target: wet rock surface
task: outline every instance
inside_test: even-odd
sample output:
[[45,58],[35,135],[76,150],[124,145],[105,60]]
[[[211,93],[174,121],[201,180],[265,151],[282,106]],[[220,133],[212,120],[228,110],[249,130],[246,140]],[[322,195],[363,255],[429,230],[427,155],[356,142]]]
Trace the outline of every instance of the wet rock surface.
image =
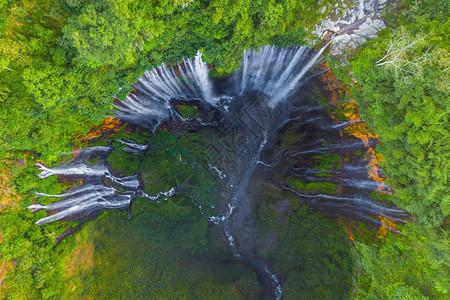
[[[334,55],[342,55],[357,48],[368,40],[376,39],[378,31],[386,28],[386,25],[380,14],[385,7],[389,5],[389,1],[383,0],[360,0],[358,1],[352,1],[350,5],[343,1],[337,3],[334,7],[328,8],[329,12],[327,17],[322,20],[316,27],[312,29],[312,33],[315,37],[323,39],[328,39],[331,35],[335,35],[330,47],[330,52]],[[323,10],[325,12],[327,9],[325,6]]]
[[[116,177],[102,160],[92,158],[82,164],[59,166],[48,168],[41,165],[41,178],[57,175],[76,175],[83,179],[83,185],[56,195],[39,194],[48,197],[67,197],[48,206],[37,203],[30,206],[31,210],[66,208],[61,215],[48,215],[41,223],[52,222],[76,215],[86,215],[106,209],[130,209],[134,199],[145,198],[156,201],[161,198],[167,199],[167,206],[192,209],[197,212],[192,238],[180,237],[181,248],[193,253],[203,251],[208,242],[204,237],[209,232],[218,233],[210,227],[220,228],[223,233],[216,238],[228,248],[226,257],[254,271],[262,288],[261,299],[282,299],[284,283],[289,294],[297,295],[296,285],[289,280],[304,279],[303,291],[323,281],[320,277],[307,284],[306,276],[317,271],[299,272],[308,262],[299,263],[299,252],[314,255],[329,236],[344,236],[328,225],[330,234],[320,237],[315,245],[306,239],[299,245],[294,240],[302,239],[319,226],[325,226],[319,217],[310,215],[307,207],[380,225],[372,216],[385,215],[401,219],[405,213],[369,196],[378,188],[378,184],[367,177],[364,142],[343,134],[342,129],[360,120],[333,119],[329,113],[332,108],[320,95],[312,93],[319,87],[313,84],[316,76],[325,72],[312,69],[327,46],[318,51],[296,46],[284,49],[271,46],[261,47],[260,51],[245,51],[241,68],[230,77],[214,80],[209,78],[207,65],[202,61],[200,52],[194,59],[187,59],[177,67],[185,80],[180,81],[178,73],[164,65],[144,75],[136,85],[136,91],[128,96],[125,101],[116,103],[118,116],[142,128],[151,139],[142,143],[128,138],[122,138],[114,143],[115,153],[110,147],[98,146],[85,149],[83,153],[110,153],[104,160],[111,162],[128,164],[134,161],[139,165],[124,177]],[[190,117],[181,115],[179,105],[182,101],[198,108],[199,112]],[[330,252],[322,253],[317,260],[327,257],[336,265],[340,263],[340,258],[334,262],[331,252],[336,252],[332,247]],[[188,221],[174,225],[173,219],[168,226],[175,230],[184,230]],[[346,256],[345,242],[334,243]],[[303,222],[292,215],[301,215],[312,220]],[[156,228],[171,216],[172,212],[157,222]],[[85,193],[96,195],[86,202]],[[328,273],[328,266],[323,266],[323,273]],[[295,246],[297,250],[294,255],[290,249]]]

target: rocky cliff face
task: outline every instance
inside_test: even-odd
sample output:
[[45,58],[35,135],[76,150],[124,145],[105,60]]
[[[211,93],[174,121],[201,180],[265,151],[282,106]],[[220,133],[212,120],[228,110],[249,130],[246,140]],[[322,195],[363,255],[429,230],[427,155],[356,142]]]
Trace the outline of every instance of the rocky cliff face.
[[314,37],[327,39],[332,33],[336,35],[331,45],[331,53],[334,55],[340,55],[344,54],[348,51],[356,48],[367,41],[376,38],[378,32],[386,27],[385,22],[381,19],[380,14],[385,7],[390,4],[387,0],[353,0],[349,5],[343,0],[331,7],[323,7],[323,13],[328,9],[329,13],[327,17],[322,20],[323,21],[311,30]]

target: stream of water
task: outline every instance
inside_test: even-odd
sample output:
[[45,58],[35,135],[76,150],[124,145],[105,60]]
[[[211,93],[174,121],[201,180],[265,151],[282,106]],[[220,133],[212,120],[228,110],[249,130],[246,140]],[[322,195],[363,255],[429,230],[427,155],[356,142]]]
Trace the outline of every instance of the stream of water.
[[[231,76],[220,79],[210,79],[208,65],[204,63],[200,52],[193,58],[186,59],[176,67],[170,67],[163,64],[154,70],[145,72],[135,85],[135,91],[126,97],[125,101],[116,101],[112,114],[116,117],[154,132],[160,125],[175,122],[187,124],[201,124],[206,128],[211,127],[218,136],[228,136],[227,142],[219,151],[219,156],[232,158],[213,161],[208,165],[226,191],[218,198],[226,198],[215,209],[216,215],[204,215],[210,223],[222,227],[224,236],[228,241],[231,253],[238,260],[249,265],[257,274],[266,294],[275,299],[282,299],[282,283],[269,264],[256,255],[251,244],[255,234],[252,225],[246,225],[251,217],[253,199],[249,195],[249,184],[258,168],[269,171],[279,168],[280,162],[286,159],[308,160],[314,155],[360,149],[365,146],[361,141],[339,144],[325,143],[323,138],[311,138],[292,149],[287,149],[284,155],[272,155],[281,130],[288,124],[311,129],[322,132],[335,132],[357,121],[350,121],[336,124],[324,115],[324,107],[309,99],[291,100],[310,76],[310,69],[319,62],[326,46],[317,51],[304,47],[279,48],[272,46],[263,46],[258,51],[250,50],[244,52],[241,67]],[[123,177],[113,176],[104,159],[112,151],[111,147],[89,147],[77,152],[75,159],[68,163],[50,168],[38,164],[41,179],[54,175],[64,175],[82,179],[84,183],[56,195],[37,193],[37,196],[58,197],[63,199],[47,205],[35,204],[28,207],[33,211],[46,210],[51,214],[37,221],[39,225],[64,219],[77,215],[87,215],[107,209],[129,209],[135,197],[145,197],[154,201],[177,194],[177,186],[152,196],[145,193],[137,174]],[[349,163],[339,171],[326,171],[331,177],[316,177],[323,170],[292,165],[286,172],[305,181],[338,183],[356,191],[353,195],[346,194],[304,193],[283,182],[279,184],[281,189],[289,192],[311,204],[317,204],[345,214],[352,214],[371,220],[370,216],[383,215],[398,221],[405,217],[405,213],[368,197],[364,190],[371,192],[378,188],[379,184],[366,176],[365,166],[356,166]],[[211,119],[183,118],[175,108],[172,101],[199,102],[201,110],[215,112]],[[149,144],[140,144],[128,139],[121,139],[120,142],[128,147],[123,150],[138,155],[149,150]],[[94,164],[89,163],[93,156],[104,158]],[[184,163],[179,153],[179,163]]]

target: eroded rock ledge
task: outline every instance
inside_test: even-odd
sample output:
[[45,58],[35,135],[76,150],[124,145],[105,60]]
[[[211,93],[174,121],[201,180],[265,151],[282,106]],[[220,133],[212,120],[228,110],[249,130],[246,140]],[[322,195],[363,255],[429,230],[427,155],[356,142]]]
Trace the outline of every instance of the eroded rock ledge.
[[332,34],[336,34],[331,46],[331,53],[334,55],[341,55],[353,50],[367,41],[376,38],[378,32],[386,27],[384,20],[380,18],[380,13],[390,4],[389,0],[353,0],[349,5],[343,0],[330,7],[324,7],[322,12],[329,11],[328,16],[325,18],[315,27],[310,31],[314,36],[321,39],[326,39]]

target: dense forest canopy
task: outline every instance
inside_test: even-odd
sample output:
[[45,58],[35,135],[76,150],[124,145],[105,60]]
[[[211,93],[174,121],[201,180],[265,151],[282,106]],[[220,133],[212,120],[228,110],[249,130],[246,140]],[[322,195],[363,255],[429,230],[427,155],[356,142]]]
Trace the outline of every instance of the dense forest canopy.
[[[199,49],[205,52],[206,61],[214,65],[219,72],[229,72],[237,67],[244,49],[257,47],[270,43],[285,45],[298,43],[306,33],[303,28],[313,25],[319,18],[320,14],[316,13],[318,5],[315,1],[299,2],[293,1],[116,1],[3,1],[1,17],[1,103],[9,110],[2,110],[1,146],[3,150],[36,150],[49,158],[68,149],[71,137],[77,132],[86,132],[93,123],[98,123],[110,108],[111,98],[122,87],[127,93],[132,89],[131,85],[143,71],[158,65],[163,61],[169,64],[175,63],[184,57],[194,55]],[[20,128],[14,125],[21,123]]]
[[[291,0],[155,0],[149,1],[121,0],[0,0],[0,151],[3,193],[0,207],[1,279],[5,284],[1,291],[11,299],[21,299],[24,294],[35,299],[77,295],[67,288],[66,266],[70,261],[71,251],[88,238],[86,232],[56,244],[56,237],[64,230],[55,223],[40,228],[33,223],[45,213],[33,214],[25,208],[34,200],[31,192],[39,188],[57,192],[64,190],[55,178],[40,182],[37,178],[35,164],[37,158],[49,165],[59,160],[58,154],[70,151],[81,143],[73,137],[86,134],[92,126],[100,123],[111,109],[114,94],[122,98],[134,89],[132,85],[142,73],[162,63],[173,64],[200,51],[218,74],[227,74],[239,66],[243,50],[269,44],[284,46],[303,44],[308,32],[327,11],[320,13],[321,6],[333,5],[337,1]],[[357,299],[444,299],[448,297],[450,253],[448,231],[450,207],[449,173],[450,150],[449,47],[449,2],[425,0],[421,2],[406,0],[384,13],[388,28],[377,38],[359,49],[343,63],[330,56],[329,60],[338,77],[350,85],[351,97],[356,100],[362,117],[379,136],[381,143],[377,149],[384,156],[383,169],[388,176],[388,183],[395,189],[394,202],[411,213],[415,220],[401,228],[402,234],[373,239],[362,236],[354,242],[360,268]]]
[[419,217],[419,221],[427,226],[434,227],[439,226],[450,212],[449,167],[450,155],[449,142],[449,114],[450,110],[449,89],[449,37],[448,2],[428,10],[413,4],[399,18],[403,24],[395,31],[387,31],[381,39],[376,39],[353,58],[349,68],[360,83],[354,87],[354,94],[364,118],[381,138],[380,152],[387,158],[383,166],[390,176],[390,183],[397,188],[397,203]]
[[419,299],[433,298],[442,299],[448,296],[449,249],[448,218],[450,211],[449,165],[450,157],[450,113],[449,36],[448,1],[424,1],[420,2],[405,1],[401,10],[393,8],[387,19],[390,29],[385,30],[379,38],[370,42],[351,57],[347,66],[339,70],[342,79],[352,86],[352,94],[364,119],[380,137],[381,144],[376,148],[384,156],[383,169],[388,175],[388,181],[395,189],[395,203],[411,212],[416,218],[416,224],[409,224],[403,228],[406,237],[390,237],[382,244],[369,246],[358,242],[356,247],[360,250],[363,271],[366,275],[359,293],[362,298]]

